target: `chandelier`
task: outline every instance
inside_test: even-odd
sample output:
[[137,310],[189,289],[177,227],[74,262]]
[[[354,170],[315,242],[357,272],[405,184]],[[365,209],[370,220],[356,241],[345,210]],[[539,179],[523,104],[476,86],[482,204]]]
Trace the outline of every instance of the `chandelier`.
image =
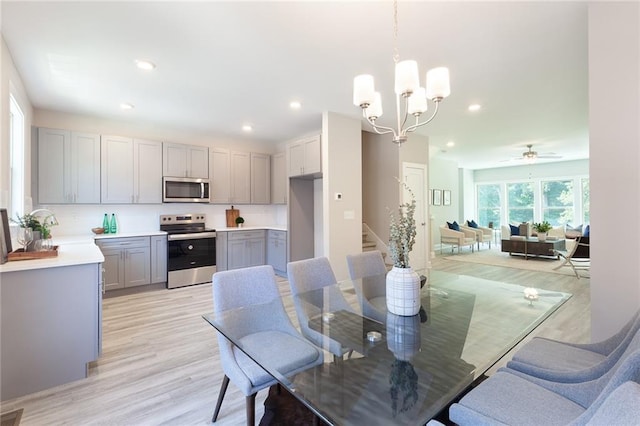
[[[441,101],[450,94],[449,75],[448,69],[444,67],[435,68],[430,70],[426,73],[426,83],[425,87],[420,87],[418,65],[415,60],[407,60],[399,61],[399,57],[397,45],[398,21],[397,12],[397,0],[394,0],[394,49],[396,110],[397,128],[386,127],[376,124],[376,120],[383,114],[380,93],[375,91],[374,80],[373,76],[367,74],[359,75],[354,78],[353,103],[362,108],[363,116],[378,134],[386,134],[393,133],[393,142],[400,145],[407,140],[407,133],[412,132],[419,127],[425,125],[434,119],[438,111],[438,106]],[[427,120],[420,122],[420,116],[428,110],[428,98],[435,104],[434,112]],[[415,118],[415,124],[407,125],[408,116],[412,114]],[[405,105],[401,113],[401,103]]]

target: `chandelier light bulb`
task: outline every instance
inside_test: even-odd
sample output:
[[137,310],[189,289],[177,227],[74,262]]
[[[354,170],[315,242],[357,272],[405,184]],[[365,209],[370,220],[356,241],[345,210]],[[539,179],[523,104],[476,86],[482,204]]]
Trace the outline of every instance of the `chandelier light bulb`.
[[428,107],[425,88],[419,86],[410,96],[408,100],[408,113],[413,115],[418,116],[427,111]]
[[374,92],[374,100],[369,106],[366,110],[366,117],[371,120],[375,120],[381,116],[382,116],[383,112],[381,98],[381,94],[378,92]]
[[416,90],[419,86],[419,76],[418,65],[415,60],[404,60],[396,64],[395,71],[395,93],[398,95],[404,95],[409,94]]
[[374,79],[372,75],[362,74],[364,75],[359,75],[354,78],[354,86],[353,101],[356,106],[364,107],[362,105],[369,105],[374,102],[375,92],[374,83]]
[[427,98],[435,101],[439,101],[449,96],[450,94],[449,71],[447,67],[438,67],[428,71],[426,75],[427,86],[426,89],[426,94]]

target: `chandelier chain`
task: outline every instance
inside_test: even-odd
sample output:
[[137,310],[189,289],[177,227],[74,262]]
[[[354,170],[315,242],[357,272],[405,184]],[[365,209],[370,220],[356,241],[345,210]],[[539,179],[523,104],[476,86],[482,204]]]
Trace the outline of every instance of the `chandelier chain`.
[[397,64],[399,59],[398,42],[398,1],[394,0],[393,4],[394,8],[394,19],[393,32],[394,48],[394,52],[393,59],[395,64]]

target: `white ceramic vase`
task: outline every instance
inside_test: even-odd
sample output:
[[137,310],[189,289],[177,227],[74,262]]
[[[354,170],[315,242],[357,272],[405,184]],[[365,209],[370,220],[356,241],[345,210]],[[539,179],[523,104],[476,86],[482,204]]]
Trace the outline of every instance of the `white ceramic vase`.
[[394,267],[387,273],[386,280],[386,298],[387,310],[393,314],[403,316],[412,316],[418,314],[421,305],[420,294],[420,279],[418,275],[411,267],[405,268]]
[[545,232],[538,232],[537,235],[538,241],[543,242],[545,242],[547,237],[547,233]]

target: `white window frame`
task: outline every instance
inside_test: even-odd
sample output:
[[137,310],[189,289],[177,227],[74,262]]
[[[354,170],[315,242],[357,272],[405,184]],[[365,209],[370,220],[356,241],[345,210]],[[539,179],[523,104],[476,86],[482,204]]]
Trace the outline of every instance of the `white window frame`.
[[25,132],[25,116],[19,104],[13,94],[9,94],[9,130],[10,166],[8,210],[12,218],[19,214],[24,214],[25,202],[25,147],[26,143]]

